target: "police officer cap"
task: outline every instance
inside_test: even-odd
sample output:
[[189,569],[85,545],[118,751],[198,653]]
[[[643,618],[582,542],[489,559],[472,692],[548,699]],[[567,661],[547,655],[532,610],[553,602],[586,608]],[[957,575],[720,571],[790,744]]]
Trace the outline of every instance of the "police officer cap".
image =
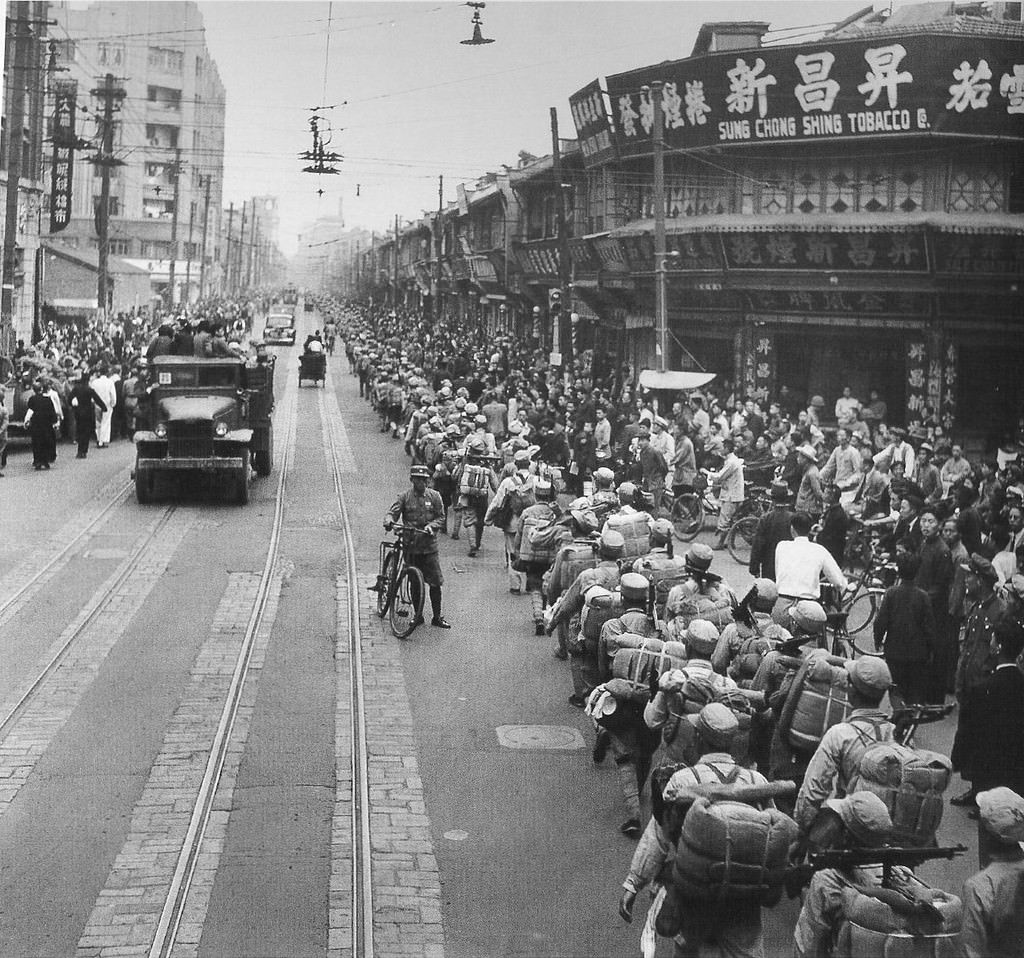
[[623,575],[620,580],[620,590],[623,600],[639,600],[646,599],[648,594],[649,584],[648,580],[642,575],[634,572],[630,572]]
[[614,530],[605,530],[601,535],[599,545],[599,552],[602,558],[617,558],[622,556],[625,548],[625,540],[622,534]]
[[622,499],[631,500],[636,494],[636,486],[630,482],[624,482],[618,486],[617,493],[621,500]]
[[719,632],[713,623],[705,620],[697,619],[691,621],[684,635],[684,641],[690,651],[696,655],[706,657],[710,656],[716,648],[719,636]]
[[612,470],[606,467],[601,467],[594,471],[593,476],[596,481],[607,483],[610,483],[614,481],[614,474]]
[[892,820],[885,802],[873,792],[857,791],[841,799],[827,799],[823,806],[837,813],[849,832],[860,842],[869,847],[877,847],[884,844],[888,838],[892,829]]
[[739,728],[738,719],[731,709],[719,702],[713,702],[706,705],[696,714],[688,714],[684,717],[691,723],[700,734],[706,745],[727,749],[731,744]]
[[965,570],[994,585],[998,580],[998,575],[991,562],[979,553],[975,553],[970,556],[969,563],[961,565]]
[[439,391],[439,396],[446,398],[451,397],[451,390],[449,386],[443,386]]
[[766,611],[771,610],[778,598],[778,589],[776,584],[773,580],[765,578],[759,578],[754,580],[753,585],[757,592],[756,605],[759,611]]
[[410,478],[417,478],[430,479],[430,470],[424,465],[413,465],[410,470]]
[[983,827],[1000,842],[1009,845],[1014,845],[1024,840],[1024,798],[1010,788],[998,787],[993,789],[979,792],[976,799],[979,810],[979,817]]
[[651,525],[650,532],[650,539],[652,543],[659,545],[664,545],[672,541],[673,533],[673,527],[671,522],[665,518],[659,518]]
[[826,613],[820,604],[812,600],[801,600],[789,609],[789,616],[797,627],[806,633],[815,633],[823,631],[827,621]]
[[889,668],[883,659],[877,656],[862,656],[861,658],[846,661],[845,665],[850,683],[855,689],[868,696],[880,698],[892,686],[892,678]]

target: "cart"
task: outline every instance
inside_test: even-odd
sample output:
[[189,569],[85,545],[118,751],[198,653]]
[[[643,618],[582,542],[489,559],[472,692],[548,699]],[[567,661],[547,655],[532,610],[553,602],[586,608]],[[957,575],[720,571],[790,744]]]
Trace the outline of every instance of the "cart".
[[322,353],[305,353],[300,356],[299,377],[300,388],[304,380],[312,381],[314,385],[318,383],[325,388],[326,366],[327,368],[326,356]]

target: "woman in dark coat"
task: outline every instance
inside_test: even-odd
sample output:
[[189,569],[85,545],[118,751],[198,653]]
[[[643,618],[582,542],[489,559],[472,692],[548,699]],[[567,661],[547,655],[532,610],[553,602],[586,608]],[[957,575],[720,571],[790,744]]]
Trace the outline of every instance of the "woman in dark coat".
[[86,458],[90,440],[95,437],[95,408],[105,413],[107,406],[90,385],[88,371],[83,371],[79,380],[72,390],[70,402],[75,417],[77,445],[78,449],[76,458],[82,459]]
[[56,457],[56,440],[55,427],[57,423],[57,414],[51,399],[43,393],[43,380],[37,379],[32,384],[33,394],[28,400],[25,418],[25,425],[30,435],[33,454],[34,470],[50,469],[50,464]]

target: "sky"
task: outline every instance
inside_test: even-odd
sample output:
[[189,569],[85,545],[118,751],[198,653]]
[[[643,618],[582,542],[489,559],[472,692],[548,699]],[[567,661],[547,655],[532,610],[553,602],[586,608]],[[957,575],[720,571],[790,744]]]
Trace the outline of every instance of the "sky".
[[[483,35],[496,42],[475,47],[459,44],[471,35],[472,10],[465,4],[424,0],[326,3],[301,0],[209,0],[200,3],[209,47],[226,89],[225,205],[259,194],[279,197],[281,249],[289,256],[297,251],[301,231],[319,217],[343,214],[347,226],[377,230],[392,229],[396,213],[406,222],[438,208],[438,176],[444,176],[444,201],[455,200],[457,182],[472,184],[482,174],[516,164],[520,149],[541,156],[551,152],[550,107],[557,107],[560,137],[576,137],[567,98],[594,78],[690,55],[700,24],[715,20],[764,20],[775,29],[834,22],[870,5],[870,0],[716,0],[490,0],[482,11]],[[334,130],[329,148],[345,156],[338,176],[302,174],[299,153],[311,147],[309,120],[315,106]]]

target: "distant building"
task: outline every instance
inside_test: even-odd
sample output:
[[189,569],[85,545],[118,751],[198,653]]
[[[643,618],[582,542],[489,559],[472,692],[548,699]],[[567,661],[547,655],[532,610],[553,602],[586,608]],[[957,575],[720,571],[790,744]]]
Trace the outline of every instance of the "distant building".
[[[150,270],[154,294],[167,297],[171,258],[175,259],[175,301],[199,296],[204,218],[207,224],[206,281],[210,281],[217,260],[223,185],[225,90],[205,43],[202,15],[194,2],[102,2],[82,7],[65,2],[50,3],[51,35],[57,42],[58,61],[78,83],[78,135],[90,139],[100,130],[95,118],[102,115],[103,100],[90,92],[100,87],[104,76],[111,73],[126,95],[120,103],[114,137],[114,154],[126,164],[111,169],[109,252]],[[52,236],[52,242],[81,250],[98,249],[94,215],[100,195],[100,170],[79,151],[75,158],[71,225]],[[172,225],[177,194],[177,236],[172,250]]]
[[[43,321],[58,320],[86,321],[96,317],[97,302],[98,252],[94,250],[75,250],[43,241],[43,280],[40,286],[41,317]],[[137,311],[148,304],[150,293],[150,274],[148,270],[135,266],[116,257],[109,257],[107,270],[112,278],[112,314]]]

